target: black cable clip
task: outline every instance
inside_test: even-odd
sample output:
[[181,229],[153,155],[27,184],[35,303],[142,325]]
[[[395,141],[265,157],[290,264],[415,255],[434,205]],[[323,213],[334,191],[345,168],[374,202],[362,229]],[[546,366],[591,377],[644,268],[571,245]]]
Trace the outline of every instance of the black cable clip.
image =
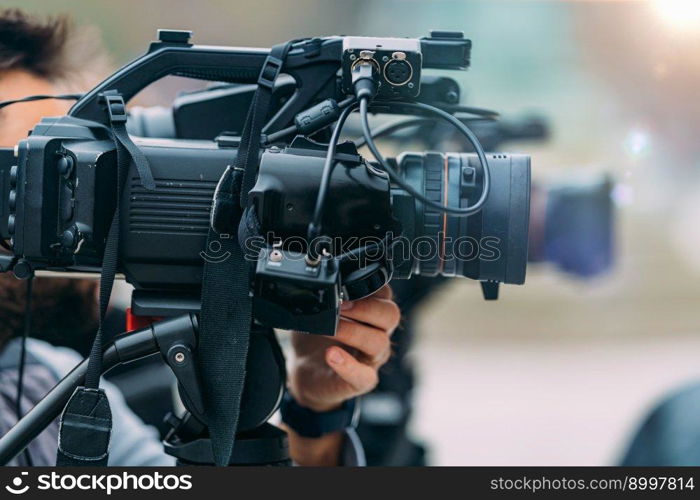
[[268,55],[262,68],[257,82],[259,86],[272,90],[275,81],[282,69],[284,62],[280,59],[271,55]]
[[111,123],[123,123],[127,121],[127,116],[126,105],[123,98],[120,94],[112,94],[104,93],[102,96],[106,104],[109,117]]

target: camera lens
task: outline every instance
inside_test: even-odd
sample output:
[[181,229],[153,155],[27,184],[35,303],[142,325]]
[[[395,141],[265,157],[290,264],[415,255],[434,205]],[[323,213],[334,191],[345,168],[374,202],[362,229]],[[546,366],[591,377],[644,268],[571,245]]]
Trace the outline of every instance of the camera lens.
[[[485,205],[482,210],[469,217],[458,217],[443,213],[407,196],[402,190],[396,189],[391,193],[395,216],[400,219],[407,239],[396,245],[393,253],[397,277],[408,277],[412,274],[431,276],[462,276],[474,279],[516,284],[524,283],[527,258],[530,186],[530,157],[523,155],[487,154],[491,178],[491,188]],[[441,204],[456,208],[470,207],[481,195],[483,187],[483,168],[475,154],[455,153],[405,153],[396,159],[398,169],[404,180],[429,199]]]

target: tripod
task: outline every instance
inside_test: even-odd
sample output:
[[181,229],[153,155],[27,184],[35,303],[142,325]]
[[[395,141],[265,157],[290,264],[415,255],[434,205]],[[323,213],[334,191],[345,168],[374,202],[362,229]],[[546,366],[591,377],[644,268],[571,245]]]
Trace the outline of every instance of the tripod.
[[[184,314],[162,320],[147,327],[117,336],[103,351],[103,373],[118,365],[159,353],[175,375],[182,400],[187,410],[183,416],[167,415],[167,421],[171,428],[164,441],[165,452],[177,458],[178,465],[214,465],[204,409],[203,398],[195,364],[194,353],[197,343],[197,317],[193,314]],[[280,429],[266,422],[279,406],[284,388],[285,374],[282,353],[271,330],[252,328],[251,333],[246,384],[242,399],[236,444],[228,465],[290,465],[290,461],[286,434]],[[38,403],[0,439],[0,464],[5,465],[17,455],[60,414],[76,388],[84,383],[88,360],[84,360],[67,375]]]

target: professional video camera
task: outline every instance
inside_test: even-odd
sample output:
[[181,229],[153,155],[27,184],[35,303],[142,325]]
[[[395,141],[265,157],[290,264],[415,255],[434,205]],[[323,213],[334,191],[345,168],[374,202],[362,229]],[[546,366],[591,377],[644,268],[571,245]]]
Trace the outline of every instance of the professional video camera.
[[[374,293],[391,279],[424,276],[462,276],[481,281],[486,298],[497,298],[499,283],[523,284],[527,259],[530,176],[529,156],[487,153],[467,126],[471,116],[492,117],[493,112],[458,106],[459,90],[452,79],[422,74],[427,69],[460,70],[469,67],[471,42],[456,32],[435,31],[421,39],[334,37],[299,40],[269,50],[191,45],[189,32],[163,30],[145,55],[121,69],[79,99],[66,117],[44,118],[16,148],[0,151],[1,211],[0,235],[13,255],[2,256],[2,269],[22,278],[44,271],[102,272],[102,316],[117,272],[135,287],[131,309],[135,315],[170,318],[117,339],[104,353],[106,367],[159,351],[178,377],[182,399],[193,417],[173,423],[180,435],[170,440],[170,452],[189,464],[213,461],[196,443],[217,439],[206,404],[224,389],[208,387],[203,395],[198,386],[212,384],[207,371],[212,364],[226,362],[233,330],[254,328],[248,356],[229,364],[247,374],[237,431],[245,433],[260,427],[277,407],[285,375],[278,345],[262,326],[325,334],[335,333],[341,300],[355,300]],[[417,115],[421,120],[444,119],[469,141],[475,153],[408,152],[385,159],[374,142],[381,131],[370,129],[369,114]],[[147,134],[148,117],[129,119],[125,104],[140,90],[168,74],[226,83],[203,94],[192,94],[166,123],[171,132],[157,138],[131,137],[126,130]],[[5,461],[63,405],[90,367],[88,360],[50,394],[39,414],[38,406],[0,442],[0,455]],[[338,143],[347,118],[359,109],[363,138],[374,159],[364,159],[353,142]],[[266,463],[282,461],[282,451],[252,455],[238,449],[231,463]],[[103,347],[96,341],[91,358]]]

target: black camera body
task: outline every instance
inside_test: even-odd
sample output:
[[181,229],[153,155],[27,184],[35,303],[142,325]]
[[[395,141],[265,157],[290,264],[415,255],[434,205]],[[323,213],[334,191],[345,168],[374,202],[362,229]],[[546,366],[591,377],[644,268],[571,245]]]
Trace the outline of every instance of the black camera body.
[[[318,123],[318,128],[290,140],[270,141],[260,155],[257,179],[247,199],[259,218],[259,236],[250,239],[223,233],[220,238],[236,238],[252,257],[254,313],[257,322],[274,327],[329,334],[335,331],[340,301],[364,298],[394,278],[408,278],[413,274],[467,277],[485,282],[524,283],[526,265],[530,182],[530,158],[522,155],[488,154],[492,188],[483,209],[471,217],[458,217],[432,210],[392,182],[380,166],[363,158],[352,143],[338,145],[323,218],[324,236],[339,242],[328,252],[310,260],[307,233],[323,172],[328,126],[317,114],[304,123]],[[65,117],[43,119],[15,150],[0,153],[2,186],[0,236],[9,240],[15,256],[3,264],[21,275],[27,271],[99,272],[109,226],[116,203],[116,150],[103,100],[106,91],[117,91],[126,101],[151,82],[170,74],[248,85],[256,83],[268,50],[193,46],[187,37],[165,31],[144,57],[127,66],[84,96]],[[239,143],[224,131],[218,140],[133,138],[147,160],[155,182],[155,190],[144,189],[133,165],[122,191],[118,270],[136,288],[131,307],[136,314],[162,316],[198,311],[203,264],[226,258],[211,241],[207,247],[212,201],[217,184],[226,168],[235,163]],[[272,113],[264,130],[268,136],[293,124],[310,109],[325,109],[320,103],[340,103],[349,92],[351,67],[361,58],[376,62],[379,81],[376,100],[411,101],[419,96],[422,71],[426,68],[462,69],[468,66],[471,43],[459,34],[442,31],[424,39],[325,38],[300,41],[289,52],[284,71],[296,81],[295,93]],[[404,180],[431,199],[454,208],[469,206],[483,191],[484,167],[474,154],[406,153],[392,160]],[[364,251],[368,245],[383,251]]]

